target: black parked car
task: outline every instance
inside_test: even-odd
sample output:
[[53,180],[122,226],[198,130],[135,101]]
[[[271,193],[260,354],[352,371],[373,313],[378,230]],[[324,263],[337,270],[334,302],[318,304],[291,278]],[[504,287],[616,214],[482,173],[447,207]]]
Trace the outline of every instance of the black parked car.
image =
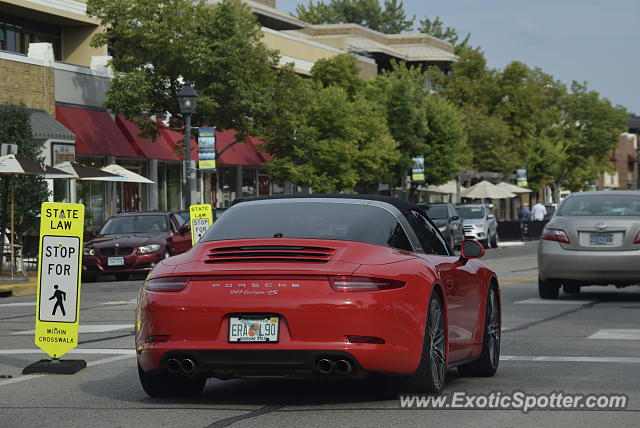
[[461,220],[454,205],[452,204],[432,204],[430,205],[421,205],[420,207],[436,225],[446,240],[452,248],[456,248],[460,246],[464,237],[464,233]]

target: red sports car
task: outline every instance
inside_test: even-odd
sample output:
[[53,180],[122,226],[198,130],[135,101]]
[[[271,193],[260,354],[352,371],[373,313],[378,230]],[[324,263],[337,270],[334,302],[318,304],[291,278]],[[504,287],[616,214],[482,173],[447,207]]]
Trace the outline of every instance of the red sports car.
[[359,195],[298,195],[291,197],[263,197],[240,200],[227,210],[189,252],[161,261],[148,276],[140,292],[136,316],[136,345],[140,382],[150,396],[197,394],[203,390],[207,377],[225,379],[258,377],[361,378],[373,373],[404,380],[403,390],[436,393],[443,389],[447,368],[457,367],[461,375],[492,376],[497,370],[500,347],[500,294],[496,274],[476,259],[485,253],[478,241],[464,240],[461,257],[455,256],[431,221],[415,205],[394,198]]

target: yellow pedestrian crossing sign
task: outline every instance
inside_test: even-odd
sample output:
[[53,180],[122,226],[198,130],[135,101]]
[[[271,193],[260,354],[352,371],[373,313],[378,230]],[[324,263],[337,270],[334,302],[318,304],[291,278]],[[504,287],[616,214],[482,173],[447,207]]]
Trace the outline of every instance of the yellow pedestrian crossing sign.
[[212,208],[210,204],[203,204],[199,205],[190,205],[190,215],[191,231],[192,245],[195,245],[209,228],[213,223]]
[[77,346],[80,302],[81,266],[84,220],[84,204],[57,203],[42,203],[38,265],[36,314],[35,344],[52,357],[58,358]]

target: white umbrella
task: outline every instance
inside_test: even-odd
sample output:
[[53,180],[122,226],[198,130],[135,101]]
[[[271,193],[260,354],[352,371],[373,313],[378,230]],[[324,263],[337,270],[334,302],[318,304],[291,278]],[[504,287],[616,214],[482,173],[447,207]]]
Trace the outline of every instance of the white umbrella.
[[120,176],[100,169],[87,166],[79,163],[66,161],[56,165],[55,168],[65,172],[64,176],[57,174],[46,174],[44,178],[65,178],[87,180],[109,179],[110,178],[120,180]]
[[111,164],[100,169],[109,173],[114,174],[119,177],[107,178],[95,178],[95,180],[110,181],[131,182],[151,184],[156,183],[149,179],[131,171],[119,165],[115,164]]
[[516,195],[497,186],[485,180],[484,180],[466,189],[462,194],[463,197],[474,199],[505,199],[515,197]]
[[[446,194],[456,194],[457,190],[457,184],[455,180],[451,180],[446,183],[441,185],[436,185],[438,186],[431,185],[426,188],[427,192]],[[462,192],[466,190],[464,186],[460,186],[460,191]]]
[[530,193],[533,191],[532,190],[524,187],[518,186],[510,183],[504,182],[502,182],[496,185],[496,186],[508,192],[514,193],[515,194],[519,194]]
[[[11,230],[10,243],[11,271],[11,276],[13,279],[14,251],[15,244],[14,241],[14,194],[15,192],[13,175],[38,175],[53,174],[61,177],[67,175],[65,172],[20,155],[12,154],[0,157],[0,174],[11,175],[10,194],[10,226]],[[2,250],[0,253],[0,267],[2,267],[4,247],[4,242],[0,243]]]

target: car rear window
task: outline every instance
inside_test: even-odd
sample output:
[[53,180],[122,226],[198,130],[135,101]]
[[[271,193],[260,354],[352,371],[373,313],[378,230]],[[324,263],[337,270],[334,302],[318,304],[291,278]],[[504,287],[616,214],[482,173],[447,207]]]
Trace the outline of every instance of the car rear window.
[[465,207],[461,206],[457,207],[458,215],[463,219],[480,219],[484,218],[484,207]]
[[102,235],[126,234],[137,233],[150,233],[167,232],[167,220],[166,216],[158,215],[128,215],[126,216],[110,218],[103,226],[99,234]]
[[640,196],[630,195],[612,195],[601,194],[597,195],[572,196],[566,199],[561,205],[558,211],[558,216],[640,216]]
[[411,246],[404,230],[392,213],[380,207],[357,204],[303,201],[298,202],[288,201],[274,201],[273,203],[251,204],[239,204],[232,208],[213,225],[200,241],[211,241],[260,238],[294,238],[340,240],[361,242],[384,246],[411,250]]
[[425,209],[426,214],[432,219],[448,219],[449,215],[448,210],[446,206],[430,206]]

